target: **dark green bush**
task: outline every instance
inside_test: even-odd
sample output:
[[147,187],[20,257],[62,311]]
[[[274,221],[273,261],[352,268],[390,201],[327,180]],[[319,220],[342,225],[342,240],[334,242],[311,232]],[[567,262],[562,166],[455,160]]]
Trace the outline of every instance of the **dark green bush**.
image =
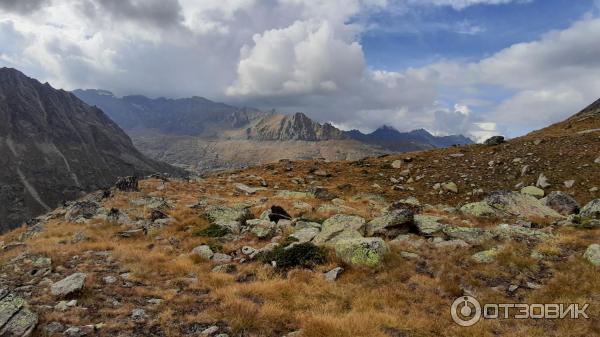
[[301,244],[297,244],[287,248],[282,245],[278,246],[277,248],[270,252],[260,254],[258,258],[263,262],[267,263],[276,262],[276,269],[285,270],[295,267],[313,268],[314,266],[325,263],[326,259],[326,253],[323,248],[318,247],[311,243],[303,243]]

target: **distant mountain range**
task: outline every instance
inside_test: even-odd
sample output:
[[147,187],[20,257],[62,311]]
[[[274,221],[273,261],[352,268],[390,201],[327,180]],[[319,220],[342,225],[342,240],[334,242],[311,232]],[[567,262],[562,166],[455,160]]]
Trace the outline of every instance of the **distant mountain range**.
[[120,176],[141,175],[160,172],[184,173],[168,165],[145,157],[134,146],[131,140],[119,127],[99,109],[88,105],[69,92],[54,89],[48,84],[43,84],[14,69],[0,68],[0,167],[0,232],[13,227],[34,216],[57,207],[61,202],[76,198],[90,191],[112,186]]
[[390,126],[384,125],[373,132],[369,134],[364,134],[357,130],[351,130],[346,133],[350,138],[355,139],[368,144],[378,145],[389,151],[400,152],[423,150],[435,148],[443,148],[455,145],[466,145],[474,143],[471,139],[461,135],[444,136],[440,137],[433,135],[424,129],[420,129],[409,132],[401,132]]
[[[178,99],[152,99],[142,96],[127,96],[120,98],[107,91],[99,90],[75,90],[74,94],[87,103],[100,108],[131,135],[137,147],[146,154],[173,164],[201,170],[246,166],[284,158],[293,159],[311,159],[319,156],[328,159],[349,159],[376,154],[430,149],[454,145],[471,144],[471,140],[462,136],[437,137],[422,129],[404,133],[390,127],[385,126],[368,135],[357,131],[342,131],[330,124],[320,124],[302,113],[290,115],[250,108],[238,108],[227,104],[214,102],[201,97]],[[248,145],[252,144],[253,155],[250,159],[230,149],[235,143],[238,148],[248,150]]]

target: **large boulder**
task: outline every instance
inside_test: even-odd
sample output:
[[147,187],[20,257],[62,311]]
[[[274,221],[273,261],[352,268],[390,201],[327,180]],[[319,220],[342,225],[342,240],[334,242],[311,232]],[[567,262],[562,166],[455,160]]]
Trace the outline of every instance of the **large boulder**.
[[580,215],[583,217],[587,218],[600,219],[600,199],[596,199],[590,202],[581,209]]
[[341,214],[337,214],[324,221],[321,232],[314,238],[313,242],[318,245],[325,245],[332,244],[339,239],[360,238],[363,236],[366,221],[362,217]]
[[389,248],[383,239],[379,238],[356,238],[354,239],[343,239],[336,242],[334,247],[337,256],[346,263],[355,266],[371,267],[376,267],[381,264],[385,255],[389,252]]
[[58,297],[67,297],[79,293],[83,289],[87,275],[84,273],[76,273],[69,276],[62,280],[55,283],[51,287],[51,294]]
[[0,336],[15,337],[26,337],[31,335],[38,323],[38,315],[27,308],[27,303],[23,298],[11,293],[4,289],[0,289]]
[[308,227],[300,229],[297,230],[292,234],[290,236],[297,240],[298,243],[302,243],[309,242],[315,238],[319,233],[321,231],[317,228],[313,227]]
[[377,236],[381,235],[391,237],[395,237],[404,232],[408,232],[409,226],[414,220],[414,215],[413,211],[407,208],[401,208],[399,209],[395,209],[388,212],[381,216],[374,219],[367,224],[365,232],[366,236]]
[[549,207],[559,213],[566,216],[573,214],[579,213],[580,209],[579,203],[569,194],[562,192],[551,192],[543,201],[546,206]]
[[507,191],[497,191],[489,195],[486,199],[486,203],[490,206],[498,210],[511,215],[529,219],[537,219],[541,218],[558,219],[562,218],[562,216],[554,210],[544,205],[538,200],[531,196],[519,193]]
[[494,136],[484,141],[484,144],[490,146],[494,146],[499,145],[505,142],[505,138],[502,136]]
[[502,239],[509,240],[507,239],[543,240],[547,239],[552,238],[552,234],[550,234],[542,230],[532,229],[520,226],[514,225],[504,224],[500,224],[495,228],[494,232],[496,236]]
[[252,218],[252,215],[249,209],[246,205],[237,205],[233,207],[229,207],[220,205],[215,205],[211,206],[208,206],[205,210],[206,217],[214,224],[223,227],[227,228],[234,233],[239,231],[241,226],[245,223],[245,221]]

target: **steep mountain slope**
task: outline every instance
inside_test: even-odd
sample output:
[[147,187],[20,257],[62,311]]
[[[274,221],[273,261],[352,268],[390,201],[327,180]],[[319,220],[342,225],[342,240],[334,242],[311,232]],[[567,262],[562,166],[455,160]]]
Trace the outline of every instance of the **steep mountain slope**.
[[[141,181],[139,192],[114,191],[111,197],[92,202],[98,209],[87,219],[71,216],[78,203],[57,209],[43,216],[35,230],[26,227],[0,236],[0,318],[0,329],[26,327],[35,336],[95,335],[100,336],[295,336],[299,337],[494,336],[597,336],[598,329],[600,282],[600,134],[600,115],[593,109],[548,128],[496,145],[471,145],[338,162],[315,160],[278,162],[244,169],[211,173],[198,180],[148,179]],[[504,303],[589,304],[584,310],[589,319],[484,319],[467,328],[456,323],[451,314],[452,304],[470,295],[482,304]],[[533,195],[522,186],[540,186]],[[23,307],[15,316],[14,302]]]
[[174,168],[147,158],[138,152],[127,135],[100,110],[89,106],[70,93],[53,89],[49,84],[42,84],[13,69],[1,68],[0,73],[0,165],[3,169],[0,173],[0,231],[19,224],[26,219],[56,207],[63,201],[79,197],[82,193],[113,185],[118,176],[137,175],[158,172],[176,172]]
[[400,134],[396,129],[383,128],[367,136],[357,131],[344,132],[329,124],[320,124],[301,113],[287,115],[274,112],[263,112],[250,108],[239,108],[197,97],[186,99],[151,99],[141,96],[116,97],[110,92],[98,90],[75,90],[75,94],[87,103],[101,108],[131,135],[136,146],[144,153],[154,158],[191,169],[206,170],[241,167],[266,163],[271,160],[288,159],[312,159],[322,157],[329,160],[352,160],[370,155],[445,147],[456,144],[467,144],[471,141],[461,136],[435,137],[423,130]]

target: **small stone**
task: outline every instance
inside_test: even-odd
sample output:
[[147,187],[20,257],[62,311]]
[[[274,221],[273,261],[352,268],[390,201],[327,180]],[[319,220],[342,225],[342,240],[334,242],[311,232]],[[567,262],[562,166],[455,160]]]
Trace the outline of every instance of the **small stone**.
[[455,182],[450,182],[442,184],[442,187],[444,191],[449,192],[456,194],[459,192],[458,187]]
[[400,251],[400,256],[406,259],[412,260],[420,258],[419,257],[419,255],[411,252],[402,251],[401,253]]
[[548,182],[548,178],[542,173],[541,173],[538,178],[536,185],[538,187],[542,188],[542,189],[550,187],[552,185]]
[[391,166],[396,169],[398,169],[402,167],[403,163],[401,160],[394,160],[396,161],[392,162]]
[[206,329],[201,332],[201,335],[208,336],[213,334],[219,331],[219,327],[217,326],[212,326]]
[[521,189],[521,193],[535,197],[539,199],[544,197],[545,196],[545,192],[544,190],[534,186],[528,186]]
[[193,249],[192,252],[193,253],[205,260],[209,260],[215,255],[211,248],[207,245],[202,245]]
[[337,267],[324,274],[324,277],[326,281],[332,282],[336,281],[339,276],[344,270],[344,269],[340,267]]
[[116,277],[112,276],[107,276],[103,278],[103,282],[106,284],[112,284],[116,283],[117,280]]
[[254,254],[256,251],[256,249],[252,247],[248,246],[243,246],[241,250],[242,254],[249,256]]
[[564,182],[564,186],[567,188],[572,188],[574,186],[575,182],[575,180],[569,180]]
[[228,263],[232,261],[232,257],[229,255],[220,253],[216,253],[212,256],[211,260],[213,263],[218,264],[224,264]]
[[518,285],[510,285],[508,289],[509,293],[510,291],[511,293],[516,291],[519,287]]
[[163,299],[156,298],[152,298],[147,301],[148,303],[154,305],[158,305],[162,304],[163,300]]
[[131,314],[131,319],[136,322],[141,322],[145,321],[148,316],[147,315],[144,309],[134,309]]
[[591,244],[586,250],[583,256],[588,261],[595,266],[600,266],[600,244]]

